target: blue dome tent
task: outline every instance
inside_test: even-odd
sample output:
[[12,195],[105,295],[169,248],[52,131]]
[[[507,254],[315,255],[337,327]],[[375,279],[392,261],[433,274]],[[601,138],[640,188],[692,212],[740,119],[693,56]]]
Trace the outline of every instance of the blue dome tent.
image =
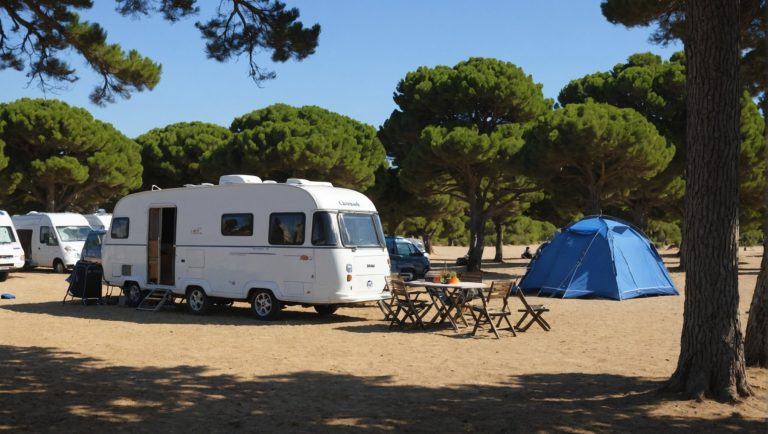
[[593,296],[621,300],[650,295],[678,295],[677,291],[668,272],[656,250],[642,232],[623,220],[605,216],[591,216],[583,219],[565,228],[539,251],[519,285],[524,290],[539,289],[539,295],[572,298]]

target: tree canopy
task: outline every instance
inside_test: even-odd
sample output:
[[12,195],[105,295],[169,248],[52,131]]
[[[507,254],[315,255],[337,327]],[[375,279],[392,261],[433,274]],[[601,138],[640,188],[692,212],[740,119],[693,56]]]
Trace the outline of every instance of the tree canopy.
[[522,135],[529,122],[547,111],[552,104],[542,96],[541,87],[515,65],[494,59],[472,58],[454,66],[420,67],[398,83],[394,98],[398,107],[382,127],[379,134],[388,151],[395,156],[397,165],[402,167],[401,182],[405,188],[423,195],[444,194],[467,203],[470,216],[470,234],[469,269],[478,269],[484,246],[484,228],[486,220],[505,211],[538,189],[515,168],[516,156],[523,145]]
[[207,176],[212,177],[235,171],[256,174],[265,179],[285,180],[290,177],[296,177],[327,181],[343,186],[363,190],[374,184],[374,171],[385,163],[385,153],[373,127],[316,106],[293,107],[283,104],[276,104],[266,108],[254,111],[235,119],[230,128],[234,136],[227,144],[214,152],[203,170]]
[[3,206],[14,211],[33,209],[41,209],[46,211],[89,210],[119,197],[140,186],[142,170],[139,145],[126,137],[109,124],[96,120],[84,109],[72,107],[58,100],[21,99],[11,103],[0,104],[0,145],[4,142],[8,165],[0,174],[0,183],[3,187]]
[[212,152],[221,147],[230,140],[232,133],[226,128],[215,124],[200,122],[183,122],[169,125],[163,128],[153,129],[135,139],[142,147],[143,179],[142,189],[150,189],[153,184],[163,188],[179,186],[183,184],[196,184],[215,181],[204,177],[200,169],[201,161],[209,158]]
[[[642,185],[628,196],[627,206],[632,210],[633,220],[645,229],[645,223],[651,211],[662,212],[667,216],[682,217],[681,201],[684,183],[686,114],[686,95],[685,58],[683,53],[675,53],[667,62],[652,53],[639,53],[630,55],[626,63],[618,64],[610,71],[594,73],[572,81],[560,91],[558,101],[563,106],[592,100],[638,111],[657,128],[660,134],[677,149],[674,159],[664,171],[652,179],[639,181]],[[746,95],[742,98],[741,123],[740,177],[741,225],[745,229],[759,221],[760,211],[763,207],[762,198],[765,162],[762,154],[765,147],[761,136],[764,122],[751,98]]]
[[[120,45],[107,43],[107,31],[97,23],[81,21],[77,12],[89,9],[94,5],[92,0],[16,0],[0,2],[0,70],[9,68],[25,72],[31,82],[36,82],[43,90],[54,89],[77,80],[76,71],[64,57],[72,50],[82,57],[86,64],[102,77],[102,83],[94,87],[90,97],[94,103],[102,105],[115,100],[116,95],[127,99],[131,93],[154,88],[160,80],[161,65],[132,49],[126,53]],[[299,12],[296,8],[287,9],[285,4],[277,0],[221,0],[214,16],[207,21],[195,23],[206,43],[207,57],[223,62],[242,55],[248,55],[249,75],[258,82],[275,77],[274,72],[264,69],[255,59],[261,50],[272,51],[271,61],[284,62],[292,58],[300,60],[314,53],[320,30],[319,24],[306,29],[299,19]],[[158,13],[172,23],[200,12],[195,0],[115,0],[117,12],[134,17]]]
[[621,109],[608,104],[588,102],[584,104],[570,104],[551,113],[530,130],[526,137],[526,158],[535,169],[531,175],[548,185],[567,186],[569,194],[583,198],[582,209],[592,214],[600,214],[604,206],[613,203],[622,203],[628,193],[639,187],[638,180],[652,178],[665,168],[672,159],[675,150],[642,115],[631,109]]

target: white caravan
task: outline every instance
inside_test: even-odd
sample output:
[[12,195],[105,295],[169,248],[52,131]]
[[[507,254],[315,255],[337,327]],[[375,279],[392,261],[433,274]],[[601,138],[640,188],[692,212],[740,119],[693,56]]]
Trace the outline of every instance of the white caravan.
[[381,299],[389,269],[389,261],[379,217],[372,202],[360,192],[334,187],[330,183],[293,179],[278,183],[246,175],[225,175],[220,178],[219,185],[190,185],[180,188],[140,192],[123,197],[114,208],[111,229],[105,236],[102,249],[103,277],[109,284],[122,287],[129,304],[137,305],[150,290],[169,290],[174,296],[185,297],[190,312],[204,314],[212,304],[243,300],[250,302],[254,313],[260,320],[277,318],[282,306],[295,304],[314,307],[321,314],[333,313],[339,305]]
[[107,230],[109,227],[111,221],[112,215],[108,213],[103,209],[99,209],[97,212],[89,214],[84,215],[90,226],[95,230]]
[[17,231],[21,245],[27,258],[27,267],[52,267],[55,272],[62,273],[72,268],[79,259],[87,235],[91,230],[87,220],[82,215],[74,213],[41,213],[32,211],[24,215],[14,215],[12,219]]
[[0,210],[0,281],[6,281],[9,272],[24,267],[25,256],[10,216],[7,212]]

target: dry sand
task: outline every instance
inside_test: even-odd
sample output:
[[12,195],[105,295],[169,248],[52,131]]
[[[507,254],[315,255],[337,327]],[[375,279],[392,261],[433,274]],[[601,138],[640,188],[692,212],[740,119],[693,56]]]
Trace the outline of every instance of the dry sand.
[[[39,271],[12,274],[0,287],[0,293],[15,293],[16,300],[0,300],[0,431],[19,432],[384,432],[744,432],[765,433],[768,429],[768,370],[748,370],[755,396],[738,406],[677,400],[657,395],[656,390],[673,371],[678,357],[684,297],[656,297],[625,301],[537,299],[552,308],[546,317],[552,325],[550,333],[535,327],[514,337],[506,331],[498,341],[485,332],[474,337],[446,328],[408,331],[390,330],[375,305],[340,309],[334,317],[319,317],[311,310],[291,306],[278,322],[255,321],[244,302],[217,308],[205,317],[189,315],[183,308],[146,313],[122,306],[61,304],[67,285],[62,275]],[[741,324],[745,326],[762,250],[740,251]],[[505,264],[485,263],[486,279],[514,277],[523,273],[522,247],[505,247]],[[452,260],[464,253],[463,248],[439,247],[432,258],[437,265],[441,258]],[[670,268],[677,265],[671,251],[661,251]],[[684,275],[673,271],[675,282],[682,291]]]

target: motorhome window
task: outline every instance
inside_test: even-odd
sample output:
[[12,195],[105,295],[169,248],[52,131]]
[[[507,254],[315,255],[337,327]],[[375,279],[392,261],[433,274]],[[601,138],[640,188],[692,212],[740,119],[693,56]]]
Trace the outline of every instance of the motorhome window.
[[129,232],[129,218],[125,217],[118,218],[114,218],[111,223],[111,237],[114,239],[124,239],[128,238]]
[[225,236],[249,236],[253,235],[253,214],[223,214],[221,222],[221,233]]
[[0,243],[5,244],[12,243],[16,241],[14,234],[10,226],[0,226]]
[[52,235],[52,234],[51,230],[49,226],[41,226],[40,229],[40,243],[47,244],[53,239],[55,239]]
[[269,239],[269,243],[275,245],[302,245],[304,242],[305,217],[304,213],[274,213],[270,215]]
[[348,213],[339,213],[339,222],[342,239],[342,243],[348,247],[384,247],[384,236],[380,235],[381,231],[378,220],[378,216],[374,214]]
[[320,246],[336,246],[338,243],[336,233],[333,226],[333,218],[331,213],[325,212],[317,212],[313,214],[312,232],[312,236],[311,240],[313,245]]
[[85,241],[87,237],[91,230],[92,230],[90,226],[57,226],[56,228],[60,238],[62,242],[81,241]]

